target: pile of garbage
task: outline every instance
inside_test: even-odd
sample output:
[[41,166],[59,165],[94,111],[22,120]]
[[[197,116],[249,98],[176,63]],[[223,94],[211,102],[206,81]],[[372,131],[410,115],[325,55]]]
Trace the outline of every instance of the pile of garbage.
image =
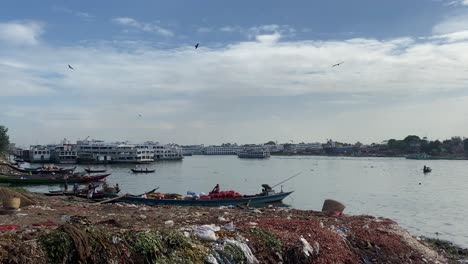
[[0,216],[0,263],[220,263],[422,263],[447,263],[444,253],[432,249],[402,229],[394,222],[388,219],[368,216],[332,216],[328,213],[290,209],[281,207],[272,207],[257,209],[226,206],[212,208],[206,207],[193,207],[151,206],[128,204],[91,204],[80,198],[33,196],[37,203],[23,208],[15,214]]

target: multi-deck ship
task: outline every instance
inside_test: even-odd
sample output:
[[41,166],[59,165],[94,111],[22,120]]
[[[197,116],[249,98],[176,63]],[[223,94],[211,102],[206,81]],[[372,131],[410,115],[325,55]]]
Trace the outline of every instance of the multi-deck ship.
[[269,149],[265,147],[253,146],[251,147],[246,147],[239,151],[237,155],[238,155],[239,158],[266,158],[270,157],[270,153]]
[[101,164],[112,163],[148,163],[161,160],[183,160],[183,153],[181,148],[174,144],[163,145],[157,142],[146,142],[143,144],[131,144],[127,142],[115,142],[109,143],[99,140],[78,140],[75,145],[65,141],[60,144],[43,146],[39,145],[31,147],[26,153],[26,160],[32,162],[41,162],[46,163],[50,162],[61,163],[97,163]]

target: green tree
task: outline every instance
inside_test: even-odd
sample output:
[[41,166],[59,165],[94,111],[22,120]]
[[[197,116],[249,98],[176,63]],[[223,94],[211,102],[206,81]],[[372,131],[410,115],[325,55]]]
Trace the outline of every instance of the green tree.
[[412,142],[419,142],[421,140],[418,136],[414,135],[408,135],[404,140],[406,144],[408,144]]
[[9,129],[2,125],[0,125],[0,153],[3,153],[7,151],[9,146],[9,137],[7,133]]
[[442,149],[442,143],[438,140],[434,140],[436,141],[429,141],[431,142],[423,141],[424,142],[421,146],[421,151],[428,154],[432,154],[436,155],[440,154],[440,153]]
[[275,145],[277,144],[273,141],[268,141],[270,142],[265,143],[265,145]]

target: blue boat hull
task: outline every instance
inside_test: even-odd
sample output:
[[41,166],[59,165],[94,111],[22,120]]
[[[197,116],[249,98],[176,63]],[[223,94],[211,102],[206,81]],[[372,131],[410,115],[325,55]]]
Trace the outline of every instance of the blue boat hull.
[[161,199],[151,199],[136,197],[123,197],[117,200],[117,202],[123,202],[135,204],[143,204],[152,206],[155,205],[161,205],[184,206],[210,206],[214,207],[219,206],[240,205],[251,204],[259,204],[281,202],[285,198],[293,192],[284,192],[276,194],[265,196],[258,196],[246,197],[238,199],[224,199],[202,200],[183,200]]

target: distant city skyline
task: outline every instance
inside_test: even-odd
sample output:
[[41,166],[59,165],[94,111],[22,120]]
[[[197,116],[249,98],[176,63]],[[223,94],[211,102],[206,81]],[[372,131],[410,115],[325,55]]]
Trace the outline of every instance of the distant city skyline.
[[[407,136],[413,136],[409,134],[405,136],[400,138],[394,137],[378,141],[370,142],[357,141],[353,142],[349,142],[337,140],[330,138],[328,138],[322,141],[318,140],[309,140],[299,141],[289,140],[285,141],[271,140],[266,140],[259,142],[239,142],[231,141],[212,143],[189,143],[184,143],[169,141],[171,142],[161,142],[163,141],[145,139],[137,141],[123,140],[108,140],[104,138],[95,138],[89,137],[88,140],[91,141],[102,141],[106,143],[119,143],[117,142],[132,144],[143,144],[146,142],[153,142],[163,144],[174,144],[182,146],[198,145],[211,146],[219,146],[225,144],[250,145],[250,144],[257,145],[265,144],[272,141],[279,145],[282,144],[312,144],[316,143],[325,144],[330,140],[333,142],[337,142],[345,144],[354,144],[359,143],[365,145],[377,144],[381,144],[386,143],[389,139],[402,140]],[[64,138],[55,141],[47,142],[43,142],[39,141],[39,140],[32,144],[19,144],[16,142],[10,141],[18,147],[27,148],[30,146],[41,145],[53,145],[60,144],[66,139],[66,144],[74,144],[78,141],[86,140],[86,138],[71,139]],[[461,136],[453,136],[442,139],[434,138],[427,138],[423,136],[415,135],[421,138],[430,141],[434,141],[438,140],[442,142],[442,141],[450,139],[454,137],[460,137],[462,140],[467,137]]]
[[56,143],[64,137],[74,140],[90,135],[95,139],[140,141],[153,140],[165,143],[192,144],[220,144],[224,142],[252,143],[272,140],[280,142],[324,142],[327,138],[350,143],[359,141],[367,144],[414,134],[432,139],[445,139],[468,130],[468,4],[467,0],[323,1],[248,1],[222,2],[211,0],[201,2],[183,1],[92,1],[66,2],[55,0],[33,1],[15,1],[5,0],[0,11],[0,124],[8,127],[11,141],[21,145]]

